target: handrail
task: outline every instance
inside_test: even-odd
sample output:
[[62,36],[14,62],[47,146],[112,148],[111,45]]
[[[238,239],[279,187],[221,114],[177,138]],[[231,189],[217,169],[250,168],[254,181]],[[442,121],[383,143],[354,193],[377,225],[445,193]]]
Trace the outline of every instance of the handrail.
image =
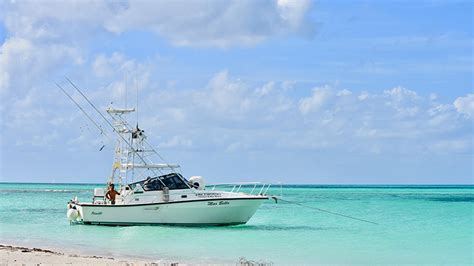
[[[244,193],[251,195],[266,195],[272,184],[268,183],[270,184],[259,182],[236,182],[234,183],[229,183],[209,184],[208,187],[209,187],[211,191],[213,191],[219,186],[227,188],[226,191],[229,191],[233,193]],[[251,189],[250,192],[245,192],[245,190],[242,192],[242,188],[247,188]],[[257,194],[257,190],[258,188],[258,192]]]
[[258,184],[254,184],[254,186],[252,190],[249,194],[252,194],[255,189],[257,185]]
[[262,194],[265,195],[266,195],[266,194],[269,189],[271,185],[272,184],[268,184],[268,185],[264,193]]
[[261,182],[234,182],[230,183],[221,183],[209,184],[209,186],[213,186],[230,185],[243,185],[260,184],[264,184]]

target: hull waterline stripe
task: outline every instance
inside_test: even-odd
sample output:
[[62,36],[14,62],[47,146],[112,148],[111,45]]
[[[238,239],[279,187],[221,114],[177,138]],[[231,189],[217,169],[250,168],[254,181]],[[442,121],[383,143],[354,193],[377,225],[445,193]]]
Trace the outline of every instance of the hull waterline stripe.
[[144,225],[148,225],[152,226],[156,225],[173,226],[194,227],[198,227],[203,226],[201,227],[210,226],[224,226],[241,225],[246,223],[247,222],[242,222],[220,223],[140,223],[134,222],[130,223],[124,222],[97,222],[89,221],[87,222],[81,222],[85,225],[93,225],[114,226],[125,226]]

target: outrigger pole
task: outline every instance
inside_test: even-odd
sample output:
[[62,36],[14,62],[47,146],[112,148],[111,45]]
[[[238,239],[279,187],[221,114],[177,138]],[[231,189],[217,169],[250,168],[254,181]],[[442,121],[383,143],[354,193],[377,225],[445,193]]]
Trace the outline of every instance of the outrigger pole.
[[[113,125],[97,108],[85,95],[69,78],[65,77],[68,82],[78,91],[81,95],[94,109],[105,121],[112,129],[114,132],[116,131],[114,126]],[[134,148],[128,140],[124,138],[121,134],[116,134],[119,135],[122,140],[128,145],[131,150],[134,150]],[[140,155],[141,154],[135,153],[145,165],[148,162]],[[78,103],[73,100],[76,104]],[[83,110],[82,108],[79,109]],[[153,170],[152,170],[153,172],[155,171]]]
[[[99,113],[106,122],[115,130],[115,129],[113,126],[103,114],[98,109],[82,92],[69,78],[65,77],[68,82],[76,89],[89,104],[93,107],[95,111]],[[161,160],[170,165],[153,147],[145,138],[144,143],[148,145],[148,148],[152,150]],[[111,118],[115,121],[115,118],[109,113],[108,113]],[[137,98],[137,110],[138,108],[138,96]],[[175,172],[173,167],[170,168]]]
[[[68,82],[78,91],[81,95],[94,109],[112,128],[115,132],[115,129],[111,122],[101,113],[98,109],[85,95],[68,77],[65,77]],[[149,142],[145,139],[143,142],[147,144],[148,148],[152,150],[152,152],[156,154],[162,161],[171,166],[161,155],[157,152]],[[115,121],[116,119],[109,113],[108,113],[111,118]],[[174,167],[170,167],[174,173],[175,172],[176,172]],[[142,161],[146,163],[143,159]],[[131,143],[129,146],[131,147]],[[139,157],[141,156],[137,154]]]
[[101,126],[96,123],[94,119],[81,107],[79,103],[77,103],[69,93],[67,93],[65,89],[61,87],[58,83],[55,83],[57,87],[61,89],[62,91],[82,112],[95,126],[100,132],[100,133],[104,135],[108,138],[110,139]]
[[[116,130],[113,125],[87,97],[69,78],[65,77],[65,78],[75,89],[92,107],[103,119],[112,129],[114,133]],[[133,145],[118,132],[117,134],[126,144],[130,148],[145,165],[149,164],[139,153],[135,151]],[[75,100],[73,100],[71,96],[61,87],[56,83],[56,84],[76,105],[99,129],[102,132],[104,132],[102,128],[95,123],[92,119]],[[174,172],[176,167],[174,167],[166,162],[162,156],[152,148],[152,151],[163,160],[168,167]],[[116,118],[109,113],[108,113],[112,120],[116,122]],[[153,167],[148,168],[155,174],[157,174]],[[147,145],[151,147],[151,145],[146,141],[144,141]],[[163,172],[158,168],[157,168],[160,173]],[[127,130],[130,130],[126,124]]]

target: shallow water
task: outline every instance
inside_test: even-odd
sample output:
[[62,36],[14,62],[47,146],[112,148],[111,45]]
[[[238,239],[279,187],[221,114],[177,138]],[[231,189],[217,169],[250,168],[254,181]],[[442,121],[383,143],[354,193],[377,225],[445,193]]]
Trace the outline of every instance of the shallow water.
[[[90,201],[94,184],[26,184],[0,183],[0,243],[57,249],[71,252],[123,257],[127,256],[192,262],[218,262],[235,264],[241,256],[251,260],[269,262],[277,264],[422,264],[473,264],[474,236],[474,186],[338,186],[296,185],[283,187],[284,199],[308,206],[324,209],[375,222],[380,225],[372,224],[337,216],[292,204],[281,202],[277,204],[270,200],[263,205],[246,225],[226,227],[193,227],[147,226],[112,227],[78,225],[70,226],[66,218],[66,201],[77,195],[80,201]],[[270,193],[279,194],[281,190],[275,189]]]

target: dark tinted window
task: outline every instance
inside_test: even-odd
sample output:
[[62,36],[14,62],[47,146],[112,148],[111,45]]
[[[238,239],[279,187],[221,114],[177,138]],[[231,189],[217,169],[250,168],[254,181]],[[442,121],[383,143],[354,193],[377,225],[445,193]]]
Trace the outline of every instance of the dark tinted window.
[[160,177],[163,183],[170,189],[176,189],[176,185],[172,177],[168,177],[167,176],[163,177]]
[[170,189],[187,189],[188,187],[180,178],[177,173],[171,173],[173,174],[163,175],[165,176],[160,176],[160,178],[165,185]]
[[174,174],[174,178],[175,182],[177,185],[178,189],[187,189],[190,187],[185,183],[188,182],[187,180],[183,178],[180,174]]
[[144,190],[149,191],[162,190],[163,186],[159,179],[155,177],[156,178],[152,178],[144,182],[143,187]]
[[130,186],[132,190],[136,187],[137,184],[140,184],[142,188],[146,191],[151,191],[162,190],[163,188],[163,182],[170,190],[173,189],[185,189],[189,188],[183,180],[181,175],[175,173],[171,173],[171,174],[164,175],[157,177],[152,177],[154,178],[148,177],[147,179],[137,182],[128,185]]

